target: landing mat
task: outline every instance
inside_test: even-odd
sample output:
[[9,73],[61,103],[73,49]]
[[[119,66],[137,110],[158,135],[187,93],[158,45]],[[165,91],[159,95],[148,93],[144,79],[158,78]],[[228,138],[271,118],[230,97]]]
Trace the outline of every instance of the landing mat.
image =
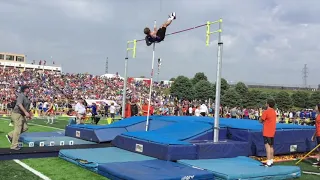
[[59,157],[89,170],[94,171],[96,172],[99,164],[106,163],[123,162],[136,161],[151,160],[155,159],[153,158],[138,154],[127,151],[115,147],[112,147],[108,148],[81,149],[65,150],[61,150],[59,153]]
[[124,180],[122,179],[129,180],[190,180],[188,179],[197,180],[213,180],[214,176],[212,172],[195,168],[181,164],[169,161],[157,160],[146,160],[148,161],[130,162],[111,163],[103,164],[98,165],[98,173],[110,179],[115,180]]
[[301,172],[300,167],[294,166],[285,166],[277,165],[270,167],[263,167],[261,162],[254,160],[250,158],[241,156],[242,157],[230,158],[215,159],[199,160],[182,160],[178,161],[179,163],[199,168],[208,170],[214,173],[216,179],[232,180],[239,179],[247,179],[254,180],[271,179],[275,180],[282,179],[288,179],[297,178],[301,176]]

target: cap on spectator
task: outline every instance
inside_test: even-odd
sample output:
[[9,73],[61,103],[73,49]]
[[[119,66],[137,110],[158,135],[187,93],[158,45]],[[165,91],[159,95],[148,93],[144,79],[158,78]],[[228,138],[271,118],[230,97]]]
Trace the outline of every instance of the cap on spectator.
[[22,93],[23,92],[27,89],[29,89],[29,86],[25,85],[23,87],[22,85],[20,89]]

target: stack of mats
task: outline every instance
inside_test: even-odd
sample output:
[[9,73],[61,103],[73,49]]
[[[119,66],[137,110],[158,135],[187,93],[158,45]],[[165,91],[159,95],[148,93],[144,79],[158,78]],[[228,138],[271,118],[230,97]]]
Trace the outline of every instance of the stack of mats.
[[[141,131],[145,129],[145,125],[146,117],[144,116],[135,116],[133,117],[118,121],[112,124],[108,125],[74,125],[74,124],[66,126],[66,136],[68,136],[78,138],[85,140],[101,143],[104,142],[109,142],[113,140],[116,136],[126,132],[139,131]],[[160,128],[171,124],[175,122],[174,121],[166,120],[158,120],[154,117],[151,117],[150,122],[150,130],[152,130]]]
[[275,165],[271,167],[266,167],[262,166],[261,162],[252,159],[247,157],[239,157],[235,158],[212,159],[204,160],[181,160],[177,162],[179,163],[201,169],[207,170],[213,172],[215,179],[220,180],[234,180],[238,179],[245,180],[259,180],[270,179],[275,180],[286,179],[290,179],[297,178],[301,176],[301,171],[299,167],[295,166],[280,166]]
[[59,131],[55,132],[39,132],[25,133],[21,134],[19,141],[29,145],[30,147],[37,146],[51,146],[70,145],[74,145],[91,144],[95,144],[97,143],[82,140],[80,139],[75,138],[66,136],[64,135],[64,131]]
[[[212,134],[212,124],[193,121],[186,121],[184,122],[179,122],[156,130],[145,132],[146,131],[134,132],[128,132],[118,136],[111,143],[120,148],[165,160],[193,159],[206,158],[214,158],[244,156],[248,155],[248,142],[238,142],[226,141],[217,143],[213,143],[212,141],[199,140],[195,141],[199,136],[207,133]],[[221,133],[226,133],[226,131],[221,131]],[[227,137],[225,135],[221,137]]]
[[68,161],[78,165],[82,167],[95,172],[110,179],[115,180],[143,180],[187,180],[191,179],[204,180],[213,180],[213,173],[208,171],[195,168],[189,166],[168,161],[157,160],[153,158],[138,154],[112,147],[112,148],[83,149],[73,150],[61,150],[59,154],[60,158],[62,158]]

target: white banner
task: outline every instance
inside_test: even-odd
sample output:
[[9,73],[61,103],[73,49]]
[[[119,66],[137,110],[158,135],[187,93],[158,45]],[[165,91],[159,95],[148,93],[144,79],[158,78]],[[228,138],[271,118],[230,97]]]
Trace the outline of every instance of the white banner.
[[110,107],[111,103],[114,103],[115,108],[116,107],[120,106],[113,100],[109,100],[103,99],[104,100],[91,99],[87,99],[85,100],[89,106],[93,104],[91,103],[94,103],[98,105],[99,106],[103,106],[105,103],[109,105]]

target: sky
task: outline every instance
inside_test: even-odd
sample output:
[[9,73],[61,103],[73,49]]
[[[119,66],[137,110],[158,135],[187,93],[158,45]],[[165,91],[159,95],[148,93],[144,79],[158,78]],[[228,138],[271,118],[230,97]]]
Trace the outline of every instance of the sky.
[[[159,27],[167,19],[170,12],[175,11],[178,18],[168,27],[167,33],[173,32],[204,24],[208,21],[223,19],[222,34],[223,47],[222,64],[222,77],[232,82],[241,81],[247,83],[290,85],[303,85],[302,70],[307,63],[308,71],[308,85],[315,86],[320,83],[318,71],[320,52],[320,1],[316,0],[232,0],[226,1],[214,0],[53,0],[0,0],[0,52],[9,52],[27,55],[27,59],[30,63],[34,60],[46,60],[49,66],[53,61],[62,66],[64,72],[75,73],[91,73],[97,75],[105,74],[106,59],[108,56],[108,73],[118,73],[124,77],[124,59],[126,55],[126,41],[144,38],[143,30],[146,26],[152,27],[155,19]],[[217,54],[217,34],[211,35],[210,47],[205,46],[206,32],[206,27],[200,28],[166,37],[165,41],[155,45],[155,59],[161,58],[162,62],[159,76],[159,80],[166,80],[181,75],[192,77],[198,72],[204,72],[212,82],[216,80]],[[150,78],[153,51],[152,46],[147,47],[144,42],[138,42],[137,47],[137,54],[135,59],[129,56],[128,71],[128,76],[133,77],[145,76]],[[218,25],[212,25],[211,30],[218,30]],[[155,63],[155,78],[157,78],[157,61]]]

